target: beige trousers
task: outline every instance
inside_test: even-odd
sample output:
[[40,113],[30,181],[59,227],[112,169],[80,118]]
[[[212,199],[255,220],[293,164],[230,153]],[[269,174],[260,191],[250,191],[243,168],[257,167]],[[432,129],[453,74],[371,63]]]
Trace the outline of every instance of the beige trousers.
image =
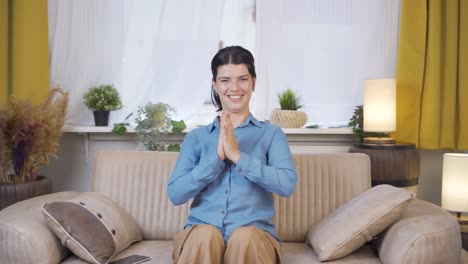
[[174,248],[172,256],[175,264],[200,263],[226,264],[253,263],[281,263],[281,250],[279,242],[267,232],[253,226],[247,227],[241,227],[235,230],[225,245],[221,232],[216,227],[209,225],[195,225],[184,230],[177,234],[174,240]]

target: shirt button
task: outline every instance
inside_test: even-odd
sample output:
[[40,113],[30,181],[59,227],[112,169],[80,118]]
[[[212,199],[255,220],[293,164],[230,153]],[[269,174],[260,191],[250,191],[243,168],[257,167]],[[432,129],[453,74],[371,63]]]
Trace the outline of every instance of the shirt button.
[[222,212],[221,210],[221,214],[224,214],[225,213],[224,209]]
[[225,190],[225,194],[229,193],[228,192],[228,190]]

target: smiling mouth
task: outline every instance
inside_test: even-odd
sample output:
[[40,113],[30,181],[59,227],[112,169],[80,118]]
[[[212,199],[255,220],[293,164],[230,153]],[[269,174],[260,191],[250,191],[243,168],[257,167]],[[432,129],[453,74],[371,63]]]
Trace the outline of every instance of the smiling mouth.
[[232,101],[237,102],[235,101],[240,101],[243,95],[228,95],[228,98]]

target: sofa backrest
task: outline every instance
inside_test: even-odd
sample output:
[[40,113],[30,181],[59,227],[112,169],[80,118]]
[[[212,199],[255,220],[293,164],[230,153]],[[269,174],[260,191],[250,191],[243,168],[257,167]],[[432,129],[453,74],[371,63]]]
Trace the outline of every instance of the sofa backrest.
[[[168,199],[166,190],[168,180],[176,161],[178,153],[170,152],[124,151],[102,151],[97,153],[95,161],[92,187],[93,191],[100,192],[113,199],[135,219],[145,239],[171,240],[185,225],[189,211],[189,203],[179,206],[174,206]],[[294,161],[298,176],[298,180],[295,192],[289,199],[275,195],[275,203],[276,215],[273,219],[281,239],[286,242],[304,242],[309,228],[331,212],[335,208],[356,195],[370,188],[370,161],[366,154],[353,153],[321,154],[303,154],[294,154]]]
[[168,180],[179,154],[174,152],[132,151],[103,151],[96,154],[92,184],[92,190],[103,194],[109,197],[115,201],[131,215],[139,227],[144,239],[172,240],[176,233],[180,231],[187,221],[190,203],[178,206],[174,206],[167,197],[167,186]]
[[273,219],[277,231],[281,239],[286,242],[305,242],[308,230],[335,209],[347,201],[359,194],[367,190],[371,187],[370,164],[370,160],[367,155],[358,153],[315,154],[293,154],[296,171],[298,178],[295,191],[291,197],[287,198],[274,194],[275,208],[276,213]]

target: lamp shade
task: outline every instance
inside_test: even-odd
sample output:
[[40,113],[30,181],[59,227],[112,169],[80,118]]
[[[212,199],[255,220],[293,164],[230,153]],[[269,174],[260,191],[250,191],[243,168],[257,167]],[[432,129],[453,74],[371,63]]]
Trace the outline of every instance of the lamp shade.
[[468,212],[468,154],[454,153],[444,154],[443,161],[442,196],[442,207],[453,212]]
[[364,89],[363,124],[364,131],[369,132],[391,132],[396,130],[396,84],[395,79],[370,79],[365,81]]

